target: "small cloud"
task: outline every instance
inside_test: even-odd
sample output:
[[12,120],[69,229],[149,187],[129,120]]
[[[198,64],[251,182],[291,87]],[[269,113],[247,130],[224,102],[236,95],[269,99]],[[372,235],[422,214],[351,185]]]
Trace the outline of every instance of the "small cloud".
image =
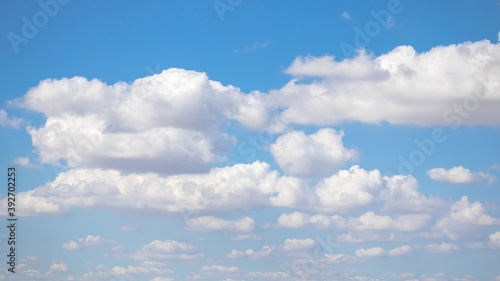
[[185,229],[192,231],[230,231],[245,232],[252,231],[256,229],[256,225],[253,219],[249,217],[245,217],[234,221],[217,218],[213,216],[205,216],[191,219],[187,221]]
[[112,240],[108,240],[104,239],[99,236],[88,235],[86,238],[82,238],[78,239],[78,241],[71,240],[70,242],[66,243],[63,244],[63,248],[66,250],[70,251],[81,250],[90,247],[112,247],[116,245],[116,242]]
[[452,244],[449,244],[444,242],[440,244],[429,244],[425,247],[429,252],[442,253],[449,253],[457,251],[461,249],[457,246]]
[[349,20],[351,19],[350,13],[348,11],[344,11],[341,15],[341,17],[342,17]]
[[23,121],[23,119],[21,118],[8,118],[8,115],[6,111],[2,109],[0,109],[0,127],[7,127],[12,128],[19,129],[21,124]]
[[306,250],[310,250],[312,248],[316,245],[315,241],[309,238],[305,239],[286,239],[283,246],[283,250],[288,251]]
[[119,229],[123,231],[134,231],[140,229],[140,225],[135,225],[129,224],[131,225],[126,225],[120,226],[120,228]]
[[52,264],[50,268],[50,272],[68,272],[69,270],[68,266],[63,262],[59,262],[61,263],[56,263]]
[[[488,167],[488,168],[492,170],[496,170],[500,171],[500,165],[498,164],[493,164],[492,166]],[[500,32],[499,35],[500,37]]]
[[472,172],[468,169],[461,166],[457,166],[447,170],[443,168],[438,168],[432,169],[427,171],[427,175],[432,179],[445,182],[452,183],[478,183],[483,180],[487,180],[488,184],[491,184],[497,181],[496,177],[487,173],[479,172]]
[[13,160],[13,162],[14,164],[20,166],[30,168],[39,168],[39,166],[35,164],[30,163],[30,159],[27,157],[18,157]]
[[257,41],[252,44],[253,45],[243,47],[241,50],[239,50],[235,49],[234,52],[249,53],[254,51],[259,48],[264,48],[268,46],[268,42],[261,42]]
[[263,238],[264,237],[254,234],[243,234],[232,237],[231,236],[231,240],[237,240],[235,241],[244,240],[262,240]]
[[21,258],[21,261],[26,262],[31,262],[39,260],[39,258],[38,257],[30,256],[26,256],[25,258]]
[[382,255],[384,251],[381,247],[376,247],[374,248],[366,249],[362,248],[357,250],[354,254],[358,257],[374,257]]
[[387,19],[387,21],[385,27],[388,28],[392,27],[396,24],[395,23],[394,17],[390,16]]

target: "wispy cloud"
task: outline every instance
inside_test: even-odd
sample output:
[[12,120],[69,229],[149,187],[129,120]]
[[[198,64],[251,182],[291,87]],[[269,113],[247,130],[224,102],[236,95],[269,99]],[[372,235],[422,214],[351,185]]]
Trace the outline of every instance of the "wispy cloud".
[[12,128],[19,129],[21,124],[23,120],[22,118],[18,118],[14,117],[15,118],[9,118],[7,113],[5,110],[1,109],[0,110],[0,127],[7,127]]
[[237,49],[234,50],[234,52],[249,53],[255,51],[256,49],[263,48],[267,47],[269,43],[267,42],[265,42],[255,41],[252,45],[243,47],[243,48],[239,50]]
[[351,19],[351,16],[349,12],[348,11],[344,11],[341,15],[341,17],[349,20]]

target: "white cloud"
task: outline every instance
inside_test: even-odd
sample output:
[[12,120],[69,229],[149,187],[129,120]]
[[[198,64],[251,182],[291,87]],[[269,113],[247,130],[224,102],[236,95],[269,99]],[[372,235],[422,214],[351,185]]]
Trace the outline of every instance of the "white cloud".
[[344,257],[344,254],[324,254],[327,263],[339,263],[341,262],[343,257]]
[[489,235],[489,244],[494,247],[500,247],[500,231],[498,231],[494,233]]
[[175,279],[171,278],[156,277],[150,280],[151,281],[172,281]]
[[351,19],[350,13],[348,11],[344,11],[341,15],[341,17],[342,17],[349,20]]
[[231,240],[239,241],[240,240],[262,240],[263,238],[264,237],[254,234],[241,234],[233,237],[231,237]]
[[359,217],[344,218],[340,216],[336,215],[330,217],[322,214],[312,215],[300,212],[296,212],[289,214],[282,214],[278,219],[278,226],[289,228],[303,228],[307,227],[326,228],[334,228],[340,230],[368,231],[373,230],[384,230],[407,231],[417,231],[428,225],[431,221],[432,217],[427,214],[416,214],[400,215],[393,218],[389,216],[383,216],[377,215],[371,211],[369,211]]
[[50,272],[68,272],[69,270],[69,269],[66,263],[62,262],[63,263],[56,263],[52,264],[50,268]]
[[348,231],[350,232],[337,235],[336,239],[338,242],[351,243],[375,242],[384,242],[391,241],[404,240],[404,238],[397,234],[392,232],[367,231]]
[[259,250],[247,249],[245,252],[245,256],[249,257],[248,258],[256,260],[266,258],[270,256],[275,250],[275,248],[274,246],[264,245],[261,250]]
[[345,148],[342,143],[343,131],[338,132],[331,128],[319,129],[315,134],[306,135],[301,131],[293,131],[280,136],[270,147],[270,151],[275,158],[280,167],[286,172],[295,176],[323,176],[336,171],[343,166],[349,161],[357,158],[358,154],[355,150]]
[[234,273],[239,271],[239,268],[237,267],[231,266],[233,267],[228,267],[220,265],[213,265],[209,266],[202,266],[201,271],[208,272],[213,272],[230,273]]
[[[58,175],[55,180],[33,190],[17,193],[20,200],[19,215],[63,214],[69,211],[72,206],[129,210],[133,209],[137,211],[161,213],[179,213],[189,216],[204,210],[219,210],[252,209],[264,206],[293,206],[298,205],[297,201],[303,200],[307,191],[299,180],[287,177],[280,177],[277,171],[271,171],[268,164],[257,161],[252,164],[238,164],[234,166],[221,168],[214,168],[210,173],[193,175],[160,176],[152,173],[144,174],[131,174],[125,175],[116,170],[84,169],[73,169]],[[5,198],[1,204],[7,204]]]
[[355,255],[358,257],[364,258],[365,257],[375,257],[383,255],[384,249],[380,247],[374,247],[376,248],[365,249],[363,248],[356,250]]
[[500,110],[499,84],[497,79],[500,75],[500,43],[493,44],[486,40],[446,46],[437,46],[426,52],[417,53],[412,46],[399,46],[386,54],[374,56],[362,51],[355,57],[338,61],[332,56],[296,58],[286,71],[298,78],[306,76],[318,78],[311,83],[300,83],[296,78],[280,89],[270,92],[268,104],[285,109],[279,114],[279,120],[285,124],[305,124],[323,126],[334,125],[346,121],[357,121],[367,123],[379,123],[385,121],[391,124],[409,124],[423,126],[488,125],[500,125],[500,118],[494,114]]
[[447,216],[438,220],[433,229],[441,232],[451,239],[453,240],[464,239],[478,239],[482,236],[486,226],[500,225],[500,219],[494,218],[486,214],[485,210],[480,202],[470,203],[467,196],[463,196],[460,201],[453,203]]
[[412,250],[410,246],[406,245],[404,245],[387,251],[387,255],[390,256],[397,256],[409,254],[411,251]]
[[429,251],[431,252],[444,253],[451,253],[460,250],[460,249],[461,248],[456,245],[450,244],[443,242],[440,244],[428,244],[424,247]]
[[404,245],[387,251],[380,247],[376,247],[367,249],[362,248],[355,251],[355,255],[360,258],[372,257],[387,256],[396,256],[405,255],[410,253],[412,249],[409,245]]
[[159,240],[155,240],[145,245],[135,252],[131,253],[116,253],[114,257],[131,259],[145,261],[152,261],[175,260],[199,260],[205,256],[201,253],[195,253],[196,248],[192,245],[172,240],[161,241]]
[[224,120],[235,119],[245,125],[262,127],[266,125],[268,115],[262,104],[260,93],[242,94],[239,89],[232,86],[223,86],[218,82],[209,80],[206,74],[182,69],[168,69],[159,74],[139,79],[129,84],[120,81],[112,86],[95,79],[89,81],[83,77],[65,78],[58,80],[43,80],[38,86],[33,88],[21,99],[15,100],[13,104],[43,113],[47,118],[46,122],[42,127],[28,129],[33,143],[42,163],[66,162],[70,167],[111,168],[129,172],[149,172],[174,173],[207,171],[215,160],[216,154],[227,152],[235,142],[234,138],[223,133],[220,126]]
[[1,109],[0,110],[0,127],[7,127],[12,128],[19,129],[23,120],[22,118],[9,118],[7,113],[5,110]]
[[247,255],[244,252],[233,249],[233,250],[225,256],[228,258],[233,259],[245,257]]
[[289,238],[284,241],[284,243],[278,247],[275,246],[265,245],[260,250],[248,249],[244,251],[241,251],[234,249],[226,255],[227,258],[234,259],[246,257],[255,260],[259,260],[268,258],[272,256],[287,256],[299,254],[305,251],[312,251],[317,244],[314,240],[309,238],[301,239],[293,239]]
[[[311,211],[328,212],[344,212],[357,211],[381,202],[385,202],[384,211],[391,213],[410,213],[415,212],[426,213],[434,212],[443,201],[425,197],[419,190],[416,180],[410,176],[382,177],[378,170],[366,171],[355,165],[348,170],[342,170],[310,187],[306,181],[295,177],[281,176],[276,170],[271,170],[269,164],[257,161],[251,164],[238,164],[230,167],[216,168],[205,174],[162,176],[153,173],[141,174],[124,174],[115,170],[87,169],[72,169],[57,176],[55,180],[32,190],[17,193],[20,199],[18,216],[54,215],[65,214],[75,207],[121,210],[158,214],[176,213],[182,215],[186,221],[197,216],[206,216],[218,211],[249,210],[265,207],[286,207]],[[0,202],[0,207],[6,205],[6,198]],[[401,198],[405,199],[405,204],[401,203]],[[5,212],[6,208],[1,208],[0,212]],[[214,224],[221,222],[215,219]]]
[[21,261],[27,262],[31,262],[39,260],[39,258],[34,256],[26,256],[25,258],[21,258]]
[[368,171],[359,168],[359,166],[353,166],[348,170],[341,170],[337,173],[319,182],[316,187],[315,192],[319,200],[319,205],[328,211],[352,211],[364,207],[369,206],[377,202],[379,192],[383,189],[384,185],[380,172],[378,170]]
[[[131,275],[139,275],[152,274],[165,275],[174,274],[175,272],[171,270],[163,268],[165,265],[162,263],[147,261],[142,263],[138,266],[130,266],[126,267],[116,266],[112,269],[113,273],[120,275],[130,276]],[[165,279],[161,278],[156,278],[152,280],[173,280],[168,278]]]
[[30,163],[30,159],[27,157],[18,157],[13,160],[13,162],[14,164],[20,166],[30,168],[39,168],[39,166],[35,164]]
[[63,248],[66,250],[80,250],[85,249],[91,247],[111,247],[116,245],[116,242],[112,240],[108,240],[104,239],[99,236],[88,235],[86,238],[82,238],[78,239],[78,241],[71,240],[70,242],[66,243],[63,244]]
[[187,220],[185,229],[192,231],[229,231],[244,232],[255,231],[256,227],[255,221],[249,217],[240,218],[239,220],[232,221],[214,217],[215,216],[205,216],[191,219]]
[[448,170],[441,168],[435,168],[427,171],[427,175],[432,179],[440,181],[443,181],[451,183],[477,183],[483,180],[487,180],[488,184],[491,184],[497,181],[496,177],[487,173],[479,172],[474,173],[467,169],[461,166],[457,166]]
[[123,231],[134,231],[140,229],[140,225],[136,225],[130,224],[129,225],[125,225],[121,226],[120,227],[119,229]]
[[305,239],[286,239],[283,246],[283,250],[288,251],[294,251],[311,250],[316,244],[316,243],[313,239],[307,238]]
[[493,164],[493,165],[489,167],[489,169],[498,170],[500,171],[500,164]]

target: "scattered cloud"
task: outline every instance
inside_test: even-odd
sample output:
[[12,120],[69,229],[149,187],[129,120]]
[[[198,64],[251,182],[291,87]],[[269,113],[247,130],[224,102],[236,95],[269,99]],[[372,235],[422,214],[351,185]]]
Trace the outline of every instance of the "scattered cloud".
[[443,242],[440,244],[427,244],[425,247],[426,250],[430,252],[441,253],[451,253],[461,250],[459,249],[461,248],[456,245],[450,244]]
[[256,227],[255,221],[249,217],[245,217],[238,220],[230,221],[232,220],[226,220],[212,216],[203,216],[205,217],[200,217],[189,219],[186,223],[185,229],[192,231],[221,231],[242,232],[246,232],[255,231]]
[[480,202],[477,201],[472,203],[469,201],[467,196],[463,196],[460,201],[455,202],[451,206],[448,215],[439,219],[433,228],[435,231],[439,231],[448,237],[453,240],[457,240],[461,239],[466,240],[480,240],[484,235],[487,226],[500,225],[500,219],[494,218],[486,214],[485,210]]
[[411,246],[406,245],[402,245],[404,246],[397,247],[393,249],[386,251],[382,248],[381,247],[377,247],[366,249],[363,248],[356,250],[355,255],[360,258],[366,258],[384,256],[396,256],[405,255],[410,253],[412,249]]
[[[142,263],[138,266],[130,266],[126,267],[118,266],[113,267],[112,272],[120,276],[140,275],[145,274],[171,275],[175,273],[174,271],[164,268],[166,264],[155,262],[148,261]],[[159,278],[155,280],[166,280],[162,278]],[[173,280],[168,278],[167,278],[167,280]]]
[[487,180],[488,184],[491,184],[497,181],[496,177],[487,173],[479,172],[474,173],[467,169],[461,166],[457,166],[448,170],[441,168],[435,168],[427,171],[427,175],[432,179],[440,181],[443,181],[451,183],[477,183],[483,180]]
[[57,272],[62,273],[69,272],[69,268],[65,262],[58,262],[60,263],[55,263],[50,266],[50,272]]
[[81,238],[76,241],[72,240],[70,242],[66,243],[63,244],[63,248],[70,251],[88,249],[86,248],[93,247],[111,247],[116,246],[116,242],[112,240],[108,240],[104,239],[99,236],[88,235],[86,238]]

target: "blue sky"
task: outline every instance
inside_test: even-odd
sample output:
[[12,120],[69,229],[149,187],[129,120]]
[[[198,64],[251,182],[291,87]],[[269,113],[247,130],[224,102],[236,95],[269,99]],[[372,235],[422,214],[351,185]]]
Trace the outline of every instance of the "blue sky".
[[[1,167],[17,167],[17,273],[6,272],[6,228],[2,226],[0,278],[12,280],[500,280],[497,262],[500,257],[500,148],[500,80],[500,1],[257,1],[237,0],[193,1],[87,1],[68,0],[8,1],[0,3],[0,102]],[[6,218],[6,189],[0,192],[0,214]],[[1,179],[7,183],[6,170]]]

